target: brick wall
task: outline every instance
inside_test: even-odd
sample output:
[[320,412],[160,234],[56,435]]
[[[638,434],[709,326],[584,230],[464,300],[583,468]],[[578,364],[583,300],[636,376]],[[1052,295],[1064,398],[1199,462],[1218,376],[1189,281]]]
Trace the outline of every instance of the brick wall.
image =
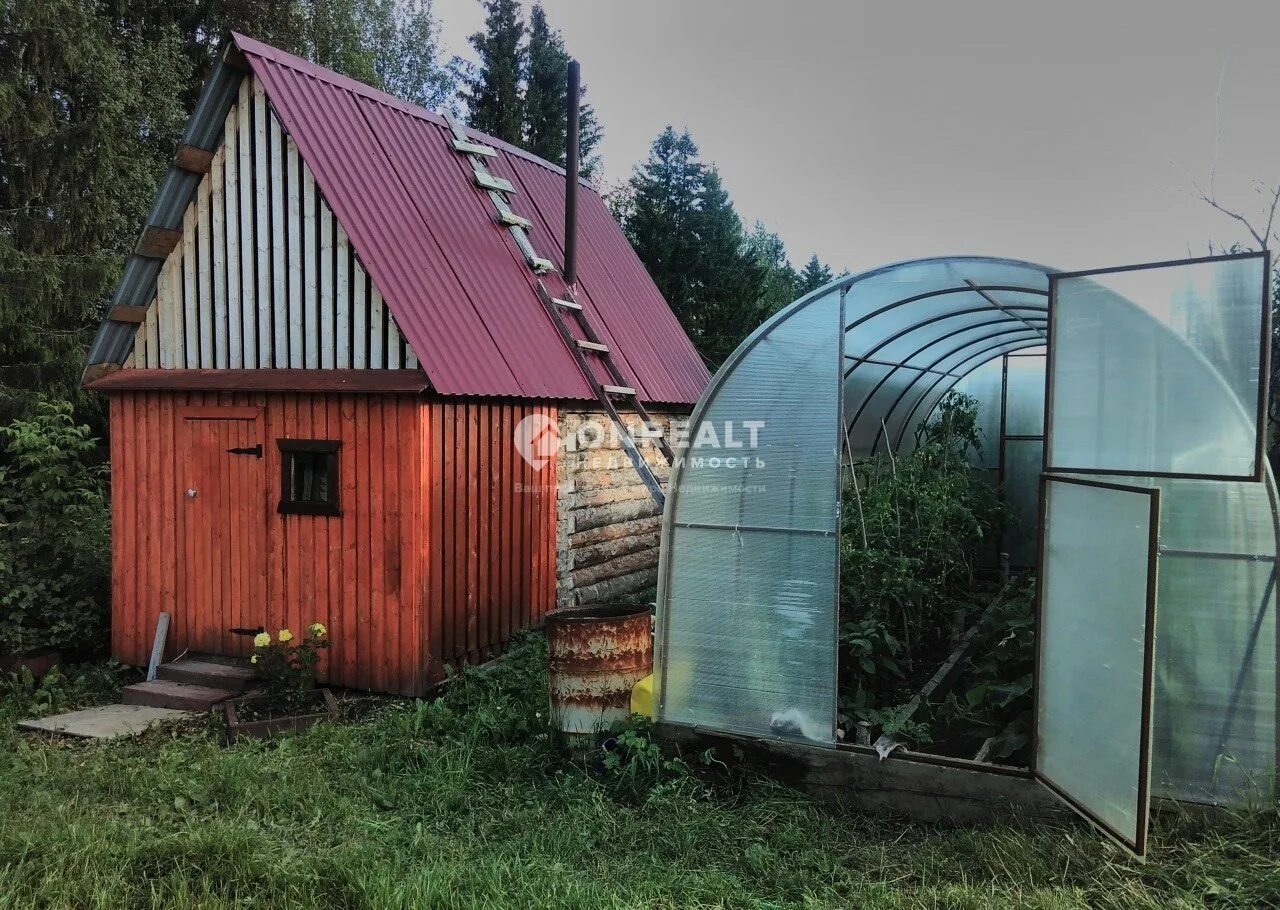
[[[559,416],[558,498],[557,513],[557,607],[589,603],[624,602],[648,595],[656,585],[661,514],[602,412],[561,410]],[[656,446],[637,437],[642,452],[665,487],[669,468]],[[683,421],[685,415],[650,413],[655,420],[673,440],[672,422]],[[624,416],[635,433],[639,431],[638,418]]]

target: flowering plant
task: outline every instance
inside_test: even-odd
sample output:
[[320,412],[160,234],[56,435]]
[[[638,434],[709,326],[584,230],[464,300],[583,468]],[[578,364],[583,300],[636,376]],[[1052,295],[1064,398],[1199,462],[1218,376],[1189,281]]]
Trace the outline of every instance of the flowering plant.
[[319,652],[330,647],[326,626],[317,621],[308,627],[306,637],[297,642],[293,633],[287,628],[279,630],[274,640],[270,634],[264,631],[255,636],[253,653],[251,659],[257,677],[269,694],[289,696],[302,694],[313,687],[316,667],[319,661]]

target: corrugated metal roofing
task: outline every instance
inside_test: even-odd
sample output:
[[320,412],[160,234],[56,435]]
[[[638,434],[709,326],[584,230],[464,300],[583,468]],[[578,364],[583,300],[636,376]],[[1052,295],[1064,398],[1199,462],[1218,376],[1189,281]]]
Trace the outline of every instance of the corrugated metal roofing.
[[[296,144],[436,390],[444,394],[520,396],[534,398],[591,398],[590,390],[534,292],[534,277],[507,230],[498,225],[488,196],[473,186],[468,162],[454,151],[444,118],[238,34],[233,39],[265,86],[270,103]],[[695,403],[709,379],[708,372],[598,195],[584,184],[579,204],[579,298],[624,373],[646,401],[667,403]],[[534,222],[530,240],[538,254],[559,263],[562,257],[564,170],[482,134],[471,132],[476,139],[499,149],[499,157],[488,162],[490,171],[517,185],[511,208]],[[558,291],[559,276],[549,276],[549,290]]]

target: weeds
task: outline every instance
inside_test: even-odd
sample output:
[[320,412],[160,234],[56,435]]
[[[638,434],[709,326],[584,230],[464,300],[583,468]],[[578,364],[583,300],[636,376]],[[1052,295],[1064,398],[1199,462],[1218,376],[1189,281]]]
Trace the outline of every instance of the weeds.
[[514,657],[488,672],[462,674],[442,699],[388,702],[354,725],[320,725],[307,733],[224,748],[209,730],[153,731],[138,741],[86,746],[15,734],[12,692],[0,704],[0,908],[63,907],[189,908],[271,907],[398,908],[421,907],[678,908],[1071,908],[1262,907],[1280,895],[1280,820],[1274,811],[1239,816],[1225,828],[1207,829],[1193,818],[1162,818],[1157,823],[1151,863],[1134,863],[1085,828],[1064,832],[1010,828],[948,828],[903,824],[881,816],[835,813],[778,784],[735,767],[739,786],[730,793],[704,782],[703,762],[690,756],[686,767],[663,767],[641,727],[618,749],[617,766],[607,771],[568,763],[547,736],[544,651],[540,637],[521,640]]

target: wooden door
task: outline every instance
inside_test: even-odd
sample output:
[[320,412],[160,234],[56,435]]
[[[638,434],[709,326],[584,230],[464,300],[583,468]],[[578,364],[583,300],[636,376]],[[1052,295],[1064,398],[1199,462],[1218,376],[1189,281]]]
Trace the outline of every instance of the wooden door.
[[267,606],[267,503],[265,443],[261,408],[209,407],[184,409],[182,418],[183,456],[181,500],[182,542],[180,553],[179,601],[175,606],[176,641],[189,650],[224,655],[242,655],[251,651],[253,634],[265,627]]

